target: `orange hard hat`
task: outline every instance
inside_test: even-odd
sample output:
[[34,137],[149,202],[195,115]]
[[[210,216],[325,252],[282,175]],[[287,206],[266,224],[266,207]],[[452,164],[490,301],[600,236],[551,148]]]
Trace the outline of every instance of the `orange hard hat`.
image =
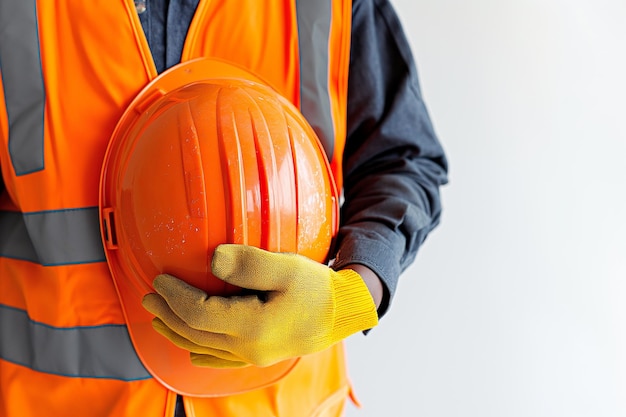
[[277,252],[295,252],[321,262],[325,261],[338,225],[338,197],[328,161],[315,133],[295,107],[255,76],[222,60],[199,59],[181,64],[163,73],[140,92],[123,115],[112,136],[103,165],[100,186],[100,222],[107,261],[119,295],[134,347],[147,370],[165,386],[181,394],[196,396],[231,395],[271,384],[289,372],[298,360],[292,359],[264,368],[216,369],[195,367],[191,364],[188,352],[175,346],[151,328],[152,315],[141,307],[142,297],[153,291],[152,282],[156,275],[167,272],[212,295],[236,295],[240,289],[225,283],[211,274],[211,259],[215,247],[222,243],[246,244]]

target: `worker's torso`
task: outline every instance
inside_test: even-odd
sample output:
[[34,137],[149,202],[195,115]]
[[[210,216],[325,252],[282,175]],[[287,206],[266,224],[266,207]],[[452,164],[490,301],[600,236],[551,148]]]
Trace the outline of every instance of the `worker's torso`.
[[[0,416],[69,415],[114,416],[137,415],[153,416],[172,415],[176,396],[152,379],[133,350],[115,290],[106,265],[100,237],[97,206],[100,168],[109,137],[122,113],[133,98],[157,73],[132,0],[100,2],[69,1],[63,2],[8,0],[0,2],[0,163],[5,190],[0,195]],[[341,179],[341,156],[344,144],[351,5],[349,1],[202,1],[198,7],[184,45],[182,61],[206,55],[235,62],[260,76],[300,108],[315,129],[329,154],[338,183]],[[280,382],[267,388],[230,397],[210,399],[185,399],[187,409],[198,415],[268,415],[320,415],[342,401],[349,389],[344,372],[342,347],[338,347],[301,360],[298,366]]]

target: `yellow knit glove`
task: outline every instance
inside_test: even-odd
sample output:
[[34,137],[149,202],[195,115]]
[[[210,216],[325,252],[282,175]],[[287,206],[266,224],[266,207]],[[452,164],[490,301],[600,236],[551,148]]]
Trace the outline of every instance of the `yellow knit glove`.
[[298,254],[273,253],[249,246],[228,244],[217,247],[212,260],[212,273],[224,281],[256,292],[256,294],[224,297],[212,296],[169,275],[158,275],[153,284],[158,294],[151,293],[144,297],[143,307],[156,316],[152,327],[176,345],[191,352],[191,360],[194,365],[221,368],[240,367],[249,365],[268,366],[283,360],[323,350],[354,333],[374,327],[378,321],[375,304],[360,275],[350,270],[337,271]]

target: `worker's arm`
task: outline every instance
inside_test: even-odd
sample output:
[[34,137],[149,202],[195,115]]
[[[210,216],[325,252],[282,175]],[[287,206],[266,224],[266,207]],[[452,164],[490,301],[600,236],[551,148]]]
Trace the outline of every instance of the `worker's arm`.
[[[385,313],[394,294],[400,274],[413,262],[420,246],[439,221],[441,210],[439,187],[447,181],[447,160],[434,130],[421,94],[415,62],[398,18],[388,0],[354,0],[352,36],[348,97],[348,134],[344,155],[344,202],[341,212],[341,225],[335,246],[337,250],[333,266],[337,270],[357,263],[374,272],[382,282],[384,293],[379,308],[380,316]],[[370,286],[376,298],[377,285]]]

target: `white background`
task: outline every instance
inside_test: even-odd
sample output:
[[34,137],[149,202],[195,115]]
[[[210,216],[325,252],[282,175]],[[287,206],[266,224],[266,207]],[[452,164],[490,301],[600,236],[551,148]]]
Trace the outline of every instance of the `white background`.
[[369,336],[356,335],[348,339],[349,365],[354,386],[364,408],[347,407],[347,417],[393,416],[458,417],[622,417],[626,414],[626,0],[394,0],[395,5],[415,54],[424,98],[450,161],[450,184],[443,189],[444,213],[441,226],[428,238],[413,266],[404,274],[390,312]]

